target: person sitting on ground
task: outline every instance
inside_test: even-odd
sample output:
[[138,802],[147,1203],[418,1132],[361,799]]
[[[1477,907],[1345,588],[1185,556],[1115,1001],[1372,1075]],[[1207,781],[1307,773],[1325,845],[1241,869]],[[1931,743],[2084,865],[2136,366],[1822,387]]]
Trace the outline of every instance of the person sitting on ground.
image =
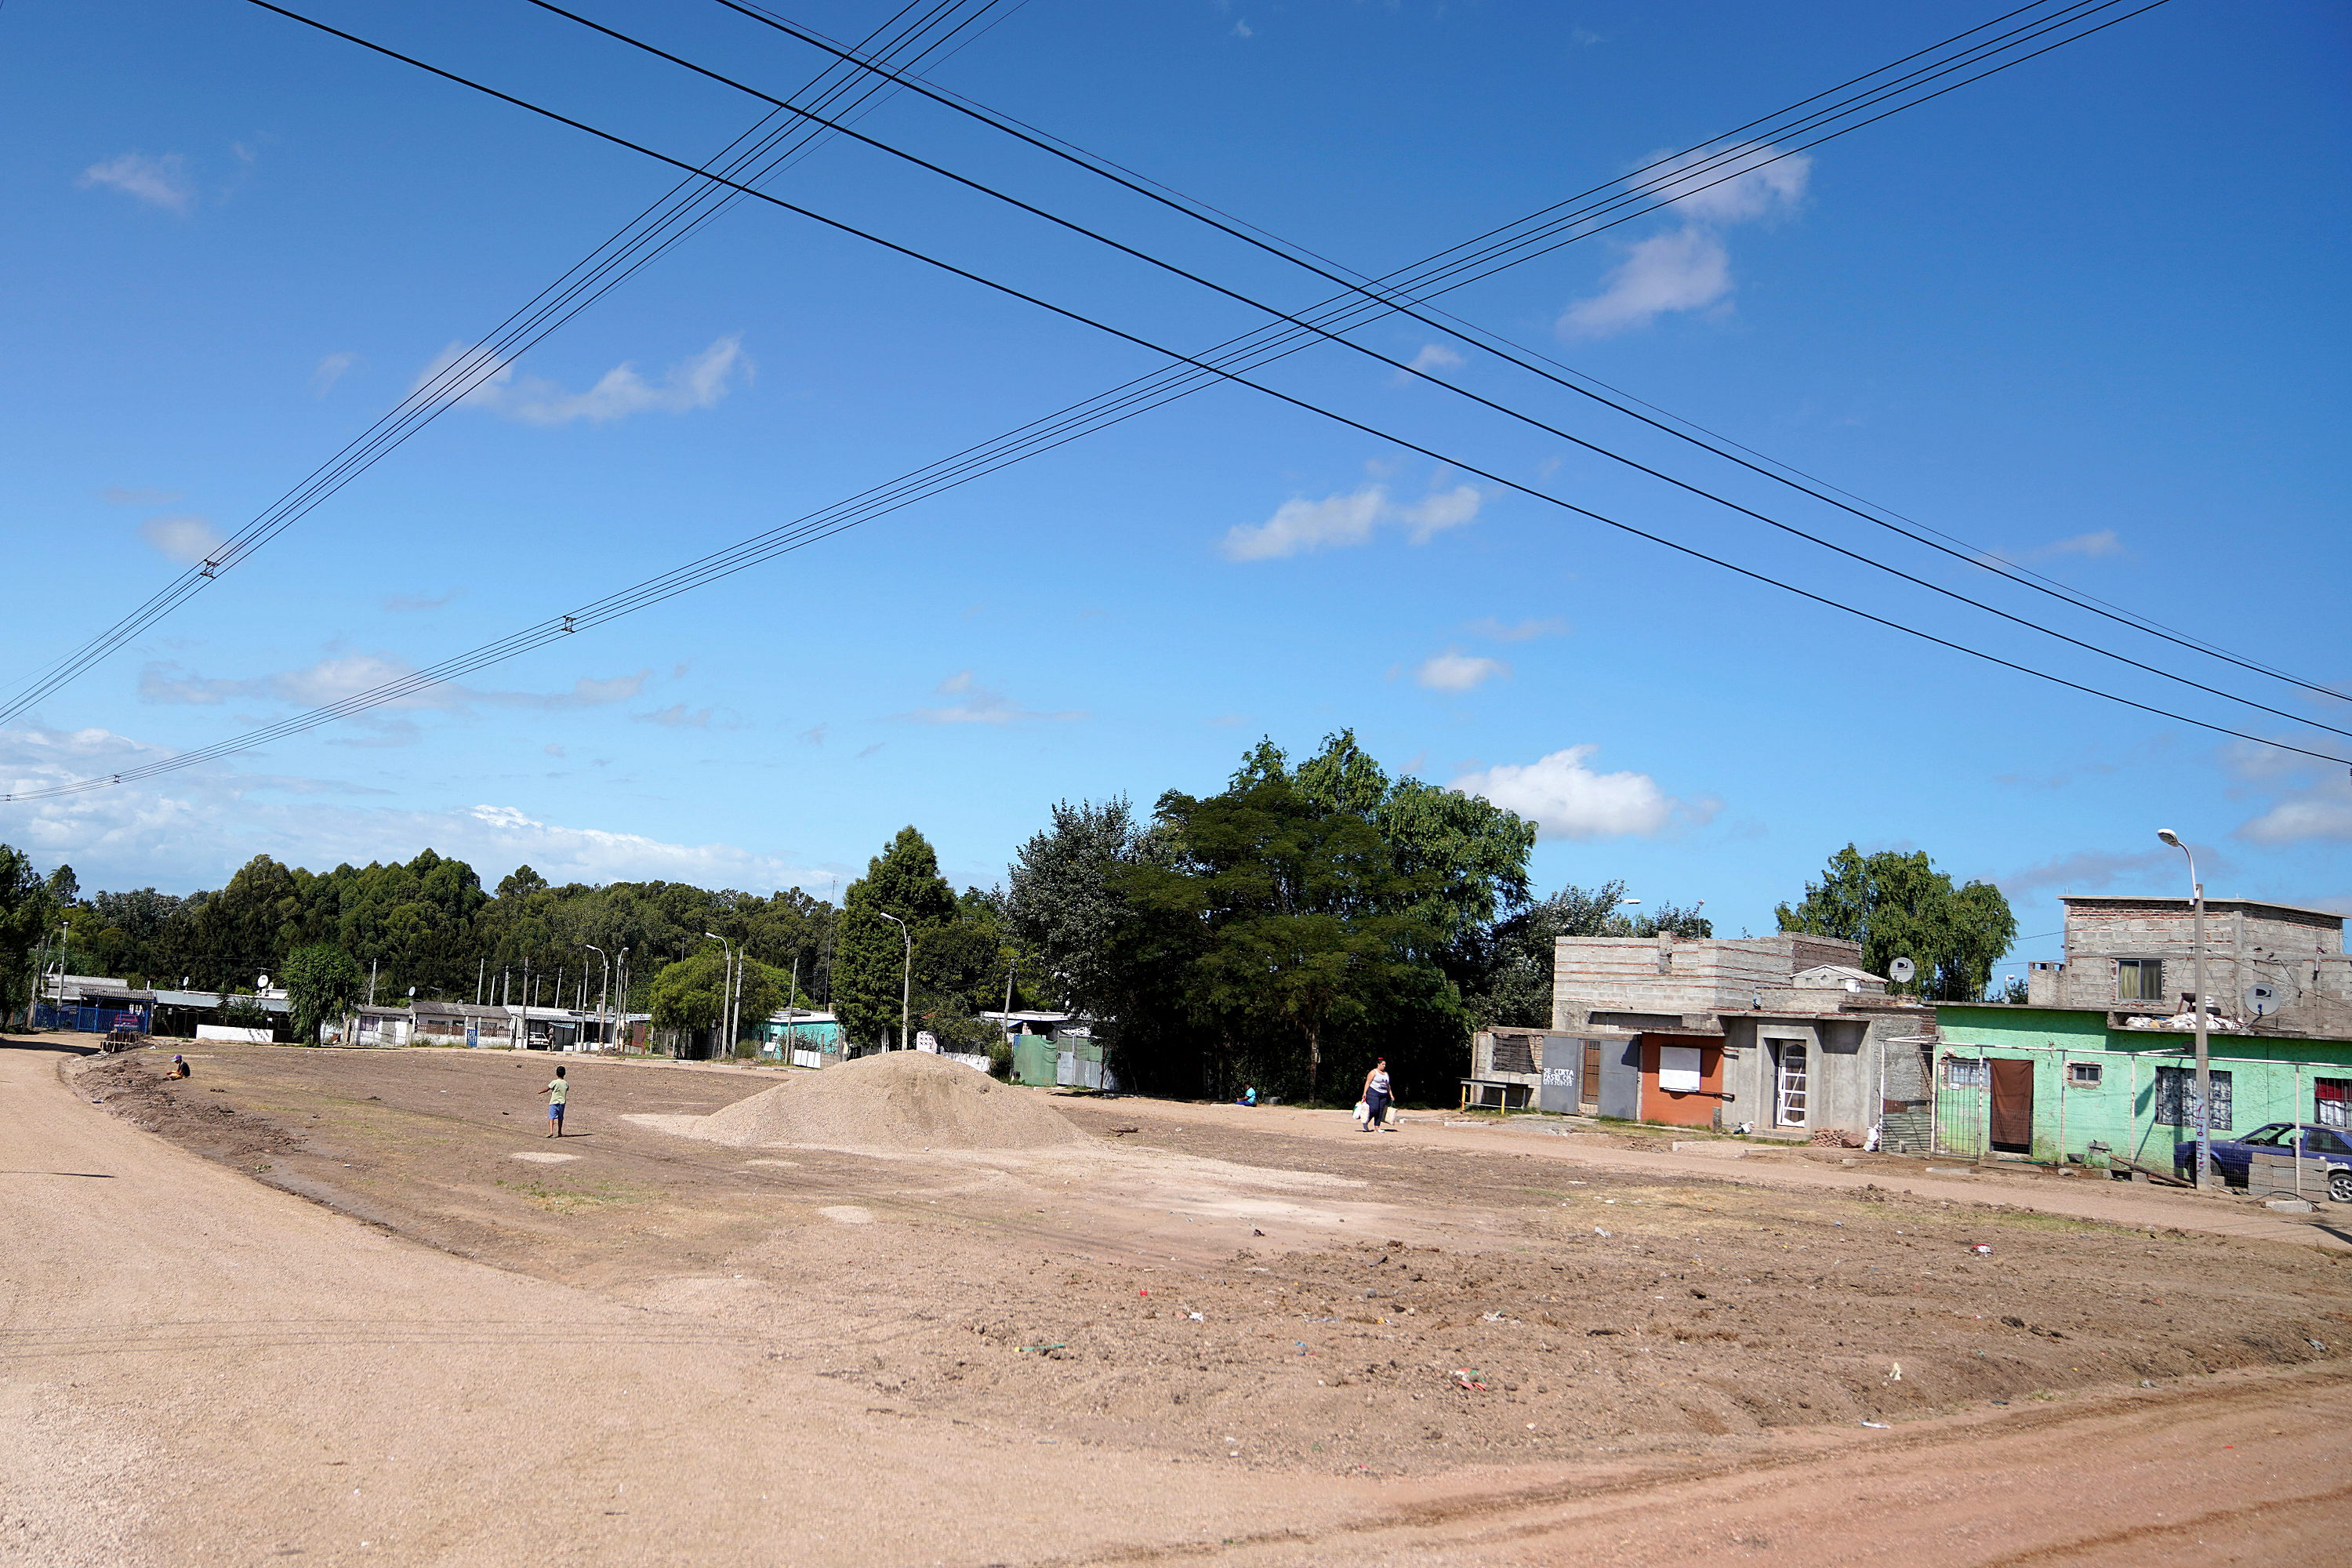
[[1386,1066],[1385,1058],[1380,1058],[1365,1079],[1361,1099],[1366,1110],[1364,1131],[1370,1131],[1380,1130],[1385,1124],[1387,1113],[1391,1101],[1391,1080]]
[[1239,1105],[1255,1107],[1257,1103],[1257,1092],[1255,1086],[1248,1086],[1242,1096],[1234,1102]]
[[564,1136],[564,1121],[568,1090],[565,1067],[558,1066],[554,1070],[555,1075],[544,1091],[549,1098],[548,1115],[553,1128],[546,1136],[559,1138]]
[[175,1079],[184,1079],[192,1076],[192,1070],[184,1055],[175,1054],[173,1059],[173,1064],[165,1077]]

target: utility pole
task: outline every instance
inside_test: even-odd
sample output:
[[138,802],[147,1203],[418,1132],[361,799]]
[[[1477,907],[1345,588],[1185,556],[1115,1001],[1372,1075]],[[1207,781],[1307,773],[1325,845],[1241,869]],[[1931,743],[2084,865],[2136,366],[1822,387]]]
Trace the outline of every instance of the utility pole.
[[2191,881],[2195,1085],[2197,1105],[2195,1185],[2200,1192],[2211,1190],[2210,1131],[2211,1117],[2208,1018],[2204,994],[2205,978],[2204,899],[2201,882],[2197,879],[2193,854],[2171,829],[2158,829],[2158,839],[2183,851],[2188,859]]
[[[725,953],[720,996],[721,1016],[719,1030],[722,1036],[729,1034],[732,1026],[731,1009],[732,984],[735,961],[731,942],[718,933],[706,931],[706,938],[720,941]],[[727,1055],[731,1057],[734,1042],[730,1038],[724,1042]]]
[[624,944],[615,959],[619,1018],[625,1048],[629,1026],[628,1010],[629,986],[626,960],[630,948]]
[[478,982],[476,1002],[478,1007],[483,1004],[484,987],[486,977],[487,954],[483,954],[478,960]]
[[372,1007],[376,985],[380,961],[379,957],[372,956],[369,983],[366,1003]]
[[911,1048],[910,1016],[911,931],[906,921],[878,909],[876,913],[882,919],[899,926],[906,944],[905,963],[902,972],[902,1020],[899,1049]]

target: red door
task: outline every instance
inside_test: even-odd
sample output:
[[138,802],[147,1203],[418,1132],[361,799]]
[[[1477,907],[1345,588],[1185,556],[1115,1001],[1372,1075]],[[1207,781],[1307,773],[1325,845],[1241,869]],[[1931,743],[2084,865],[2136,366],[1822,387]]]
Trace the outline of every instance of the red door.
[[2007,1151],[2030,1152],[2032,1142],[2034,1064],[2031,1060],[1994,1058],[1990,1061],[1990,1140],[1996,1148]]

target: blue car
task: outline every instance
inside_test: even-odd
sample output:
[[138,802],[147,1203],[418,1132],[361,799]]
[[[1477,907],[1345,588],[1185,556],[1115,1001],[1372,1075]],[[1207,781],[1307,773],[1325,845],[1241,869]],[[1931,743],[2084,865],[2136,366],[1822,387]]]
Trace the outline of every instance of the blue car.
[[[2239,1137],[2214,1137],[2210,1143],[2210,1155],[2216,1174],[2227,1184],[2243,1185],[2249,1182],[2251,1157],[2255,1151],[2283,1154],[2293,1152],[2298,1129],[2295,1123],[2273,1121]],[[2335,1202],[2352,1204],[2352,1137],[2344,1130],[2314,1124],[2301,1125],[2305,1157],[2317,1163],[2323,1170],[2326,1195]],[[2194,1173],[2197,1144],[2193,1137],[2176,1143],[2175,1168],[2185,1179]]]

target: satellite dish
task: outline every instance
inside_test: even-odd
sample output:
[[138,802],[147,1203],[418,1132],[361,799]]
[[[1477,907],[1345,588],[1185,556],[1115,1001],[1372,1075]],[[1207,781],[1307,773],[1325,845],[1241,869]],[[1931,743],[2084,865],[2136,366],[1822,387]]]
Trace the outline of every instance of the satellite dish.
[[1896,957],[1889,966],[1889,977],[1897,984],[1907,984],[1915,978],[1916,971],[1914,962],[1906,957]]
[[2279,997],[2277,990],[2270,984],[2258,983],[2248,986],[2243,993],[2243,999],[2248,1011],[2258,1018],[2277,1011]]

